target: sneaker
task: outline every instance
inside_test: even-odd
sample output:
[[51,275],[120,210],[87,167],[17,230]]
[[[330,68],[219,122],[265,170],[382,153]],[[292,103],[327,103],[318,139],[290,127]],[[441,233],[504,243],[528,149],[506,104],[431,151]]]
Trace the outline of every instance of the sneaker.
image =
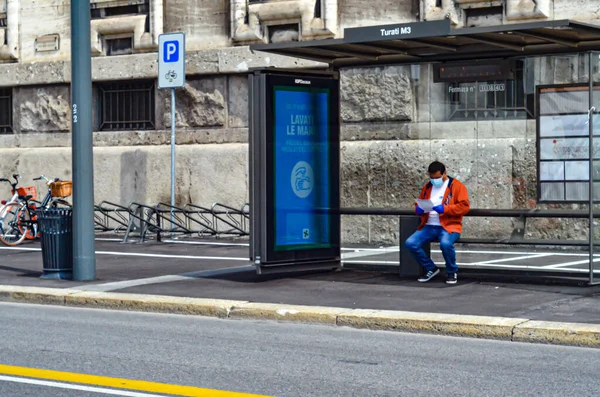
[[420,282],[427,282],[429,281],[441,272],[439,271],[441,270],[437,269],[433,271],[428,271],[425,276],[420,277],[418,280]]
[[446,276],[446,283],[449,284],[457,284],[457,273],[448,273]]

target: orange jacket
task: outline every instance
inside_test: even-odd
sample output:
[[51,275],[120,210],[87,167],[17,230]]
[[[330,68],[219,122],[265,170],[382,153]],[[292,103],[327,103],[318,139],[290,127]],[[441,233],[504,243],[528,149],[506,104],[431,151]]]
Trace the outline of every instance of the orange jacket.
[[[462,234],[462,222],[463,216],[469,212],[470,208],[470,203],[468,195],[468,191],[465,185],[459,181],[453,178],[449,178],[449,182],[443,198],[444,212],[439,217],[441,226],[449,233],[457,232]],[[430,199],[433,184],[429,181],[422,189],[418,199]],[[418,229],[421,230],[427,223],[428,217],[428,213],[424,213],[421,217],[421,223]]]

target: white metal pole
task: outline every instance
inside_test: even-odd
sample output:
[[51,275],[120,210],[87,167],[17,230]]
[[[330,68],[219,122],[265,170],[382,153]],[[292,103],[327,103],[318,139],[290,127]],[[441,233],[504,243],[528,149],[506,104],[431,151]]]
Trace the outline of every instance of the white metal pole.
[[172,88],[171,91],[171,224],[172,222],[171,229],[172,229],[171,238],[174,238],[175,218],[174,210],[175,202],[175,177],[176,179],[175,170],[175,148],[176,144],[175,137],[175,125],[176,121],[175,112],[176,107],[175,102],[176,101],[175,88]]

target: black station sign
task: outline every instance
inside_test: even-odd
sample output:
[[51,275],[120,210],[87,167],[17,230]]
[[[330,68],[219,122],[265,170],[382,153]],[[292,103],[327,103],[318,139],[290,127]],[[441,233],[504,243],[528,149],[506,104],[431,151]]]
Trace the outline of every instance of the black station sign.
[[448,36],[451,32],[451,27],[450,20],[446,20],[385,25],[374,26],[354,28],[349,28],[344,30],[344,40],[347,42],[366,42],[392,40],[414,39],[418,38]]

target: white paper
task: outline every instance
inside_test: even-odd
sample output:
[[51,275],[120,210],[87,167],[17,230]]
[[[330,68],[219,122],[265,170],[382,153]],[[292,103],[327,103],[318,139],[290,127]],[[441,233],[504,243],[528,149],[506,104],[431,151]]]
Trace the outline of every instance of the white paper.
[[430,200],[417,199],[416,201],[419,207],[422,209],[426,212],[431,212],[433,208],[434,205],[432,201]]

